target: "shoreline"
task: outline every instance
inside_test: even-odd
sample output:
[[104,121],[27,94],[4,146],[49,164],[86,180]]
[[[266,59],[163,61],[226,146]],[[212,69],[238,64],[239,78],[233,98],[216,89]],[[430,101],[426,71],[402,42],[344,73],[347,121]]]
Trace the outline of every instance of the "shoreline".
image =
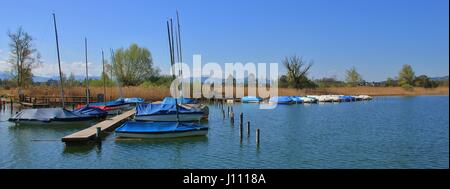
[[[400,87],[333,87],[325,88],[303,89],[283,88],[279,88],[278,91],[279,96],[294,96],[317,95],[325,95],[329,94],[340,95],[367,95],[376,97],[389,96],[449,96],[449,87],[443,87],[431,88],[420,88],[416,87],[412,90],[408,91]],[[160,100],[167,96],[170,96],[169,89],[168,87],[150,87],[130,86],[130,87],[122,87],[123,97],[140,97],[149,100]],[[26,96],[53,96],[57,97],[60,93],[59,88],[54,86],[50,87],[46,86],[34,86],[23,90]],[[79,96],[81,97],[85,95],[85,87],[73,87],[71,88],[65,88],[65,96]],[[121,96],[118,87],[106,87],[106,100],[115,99]],[[17,88],[12,88],[10,89],[0,89],[0,96],[10,95],[17,96]],[[103,93],[103,87],[91,87],[91,91],[92,97],[96,98],[98,93]],[[248,88],[244,87],[244,96],[247,95]]]

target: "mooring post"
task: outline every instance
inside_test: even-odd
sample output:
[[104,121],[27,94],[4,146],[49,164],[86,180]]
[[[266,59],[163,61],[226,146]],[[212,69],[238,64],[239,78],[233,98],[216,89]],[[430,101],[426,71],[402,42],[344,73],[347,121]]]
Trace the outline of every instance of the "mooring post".
[[222,106],[222,111],[223,119],[225,119],[225,112]]
[[101,127],[96,127],[96,139],[99,140],[100,140],[101,136]]
[[239,127],[239,132],[240,140],[242,143],[243,133],[243,126],[240,122]]
[[256,129],[256,143],[259,147],[260,139],[260,129],[258,129],[260,128]]
[[227,106],[227,115],[230,116],[230,108],[231,107]]
[[251,136],[250,135],[250,121],[248,121],[247,124],[247,137]]
[[240,115],[239,119],[240,123],[239,123],[242,127],[243,123],[243,112],[241,112]]
[[234,125],[234,113],[232,112],[230,112],[230,120],[232,125]]

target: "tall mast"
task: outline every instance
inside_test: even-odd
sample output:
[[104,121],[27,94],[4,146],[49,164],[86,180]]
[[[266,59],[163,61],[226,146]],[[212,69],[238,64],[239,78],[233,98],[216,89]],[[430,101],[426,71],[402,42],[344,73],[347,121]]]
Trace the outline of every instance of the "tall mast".
[[104,54],[103,50],[101,50],[102,56],[102,75],[103,79],[104,99],[104,103],[106,107],[106,82],[105,67]]
[[62,74],[60,60],[59,44],[58,37],[56,22],[55,13],[53,13],[54,26],[56,42],[57,52],[58,65],[59,69],[60,81],[60,86],[61,100],[61,104],[63,109],[65,108],[64,95],[63,79]]
[[[115,58],[115,54],[113,49],[110,49],[111,53],[111,78],[112,80],[113,70],[116,62]],[[117,73],[116,76],[116,81],[119,88],[119,92],[120,98],[123,98],[123,94],[121,82],[119,80],[117,76]]]
[[169,24],[169,19],[167,22],[168,39],[169,47],[169,51],[170,61],[172,72],[173,79],[175,79],[175,75],[174,71],[175,72],[173,64],[172,48],[172,43],[171,32]]
[[[179,55],[179,62],[181,63],[183,62],[182,57],[182,53],[181,38],[181,33],[179,14],[177,9],[176,14],[177,14],[177,18],[178,34],[178,39],[179,53],[178,57]],[[181,74],[182,76],[182,69],[180,69]]]
[[[171,29],[170,27],[171,42],[171,46],[172,48],[171,49],[172,63],[174,66],[175,62],[175,57],[174,50],[175,52],[174,45],[175,47],[174,42],[173,26],[172,18],[171,20],[170,18],[170,23]],[[175,75],[175,71],[173,74]]]
[[86,103],[88,107],[89,105],[90,92],[89,85],[89,81],[88,68],[88,64],[87,47],[87,38],[85,38],[85,62],[86,66],[85,64],[86,70]]

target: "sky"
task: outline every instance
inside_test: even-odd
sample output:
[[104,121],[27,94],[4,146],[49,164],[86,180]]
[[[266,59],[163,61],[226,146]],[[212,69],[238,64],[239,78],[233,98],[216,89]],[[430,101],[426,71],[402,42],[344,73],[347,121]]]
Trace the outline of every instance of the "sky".
[[[202,54],[202,63],[213,62],[221,64],[230,62],[279,63],[286,56],[298,55],[308,61],[313,60],[314,64],[309,74],[311,78],[333,77],[345,79],[345,70],[354,66],[366,81],[381,81],[389,77],[395,77],[403,64],[411,64],[417,75],[440,76],[448,75],[449,65],[449,0],[281,0],[258,1],[254,0],[239,1],[235,0],[221,1],[194,0],[190,1],[167,0],[155,1],[134,0],[60,1],[53,0],[27,1],[0,0],[0,71],[7,71],[11,69],[7,62],[9,50],[7,32],[16,30],[20,26],[35,38],[34,44],[42,55],[43,64],[33,70],[33,74],[39,76],[56,76],[58,72],[54,31],[51,13],[56,12],[63,72],[84,75],[84,37],[88,38],[88,54],[90,75],[98,76],[101,72],[101,49],[105,50],[108,58],[110,48],[128,47],[133,42],[150,50],[155,64],[165,74],[169,73],[169,56],[166,25],[167,18],[176,16],[176,9],[180,13],[183,60],[190,65],[194,54]],[[279,69],[280,74],[287,72],[280,63]]]

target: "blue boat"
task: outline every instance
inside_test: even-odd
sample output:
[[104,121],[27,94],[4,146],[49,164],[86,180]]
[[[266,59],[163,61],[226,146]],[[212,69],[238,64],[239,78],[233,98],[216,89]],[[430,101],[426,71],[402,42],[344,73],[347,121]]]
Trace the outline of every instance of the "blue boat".
[[294,103],[303,103],[303,101],[301,97],[299,96],[290,96],[290,97]]
[[[115,100],[106,102],[101,102],[91,103],[90,102],[89,107],[93,107],[101,109],[107,112],[109,116],[110,115],[115,115],[120,113],[125,110],[131,109],[133,103],[127,103],[124,98],[120,98]],[[78,104],[77,109],[80,109],[87,106],[85,105],[79,105]]]
[[184,98],[178,97],[179,98],[169,97],[165,97],[162,102],[161,104],[175,104],[177,100],[178,105],[179,104],[197,104],[198,102],[197,100],[190,98],[186,98],[182,97]]
[[287,96],[273,96],[275,97],[271,97],[269,100],[269,102],[273,103],[282,104],[290,104],[294,103],[294,102],[291,97]]
[[8,119],[8,121],[26,125],[41,125],[45,122],[45,125],[73,125],[71,124],[82,125],[90,124],[103,119],[107,116],[106,112],[100,109],[93,107],[87,107],[72,111],[66,109],[60,108],[47,108],[29,109],[25,109],[19,112],[12,117]]
[[339,96],[339,100],[342,102],[351,102],[356,101],[356,98],[352,96],[347,96],[341,95],[343,96]]
[[262,98],[254,96],[245,96],[241,98],[241,102],[244,103],[258,103],[262,101]]
[[200,121],[203,117],[205,113],[202,109],[196,108],[189,108],[182,105],[178,105],[174,103],[175,104],[138,104],[136,107],[135,121],[140,121],[196,121]]
[[172,138],[176,137],[199,136],[203,136],[207,135],[208,131],[208,127],[199,125],[194,123],[188,123],[166,122],[142,122],[128,121],[123,124],[114,131],[118,137],[129,138]]
[[134,97],[130,98],[122,98],[124,102],[124,103],[128,104],[132,104],[143,103],[146,101],[142,98]]

